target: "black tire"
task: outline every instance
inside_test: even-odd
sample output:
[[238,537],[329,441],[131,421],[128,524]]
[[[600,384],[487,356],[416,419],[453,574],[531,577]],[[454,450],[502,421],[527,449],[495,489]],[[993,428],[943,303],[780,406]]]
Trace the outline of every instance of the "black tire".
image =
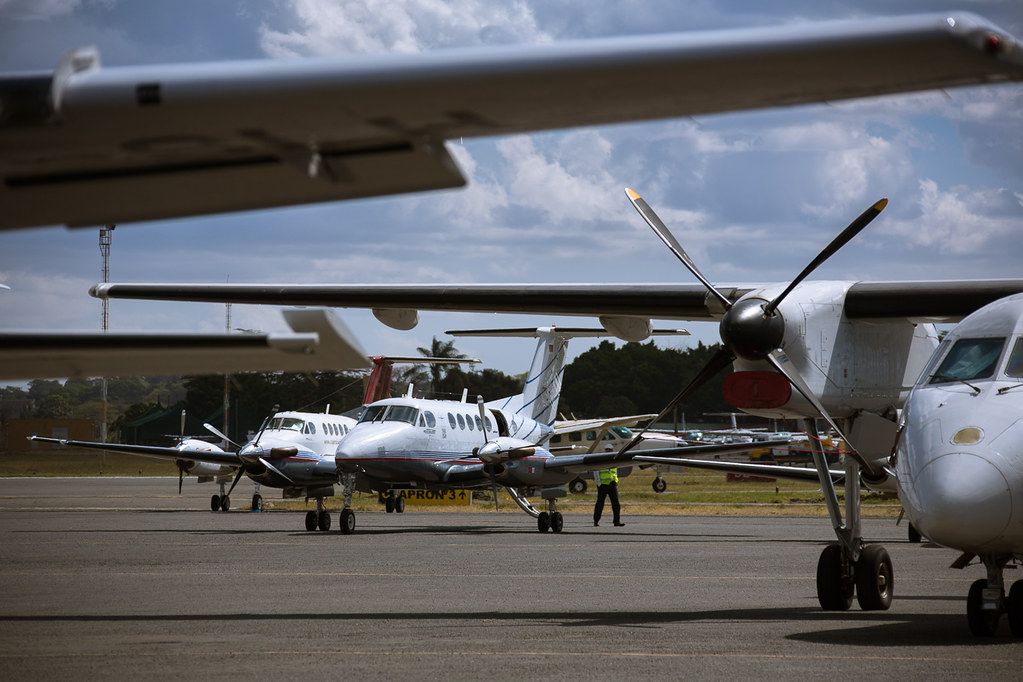
[[394,508],[396,513],[404,513],[405,509],[405,498],[399,496],[395,500],[394,504]]
[[346,508],[341,511],[339,519],[339,527],[342,534],[348,535],[353,534],[356,523],[354,512],[350,508]]
[[230,498],[226,495],[222,495],[220,501],[220,508],[222,512],[228,512],[230,509]]
[[994,637],[997,631],[1001,613],[997,611],[987,611],[983,609],[983,592],[987,585],[987,579],[978,579],[971,586],[968,594],[967,605],[967,612],[969,628],[972,634],[977,637]]
[[311,532],[316,530],[317,526],[317,512],[313,511],[308,511],[305,516],[305,526],[306,530]]
[[588,484],[584,479],[577,477],[570,482],[568,486],[571,493],[576,494],[583,494],[588,490]]
[[564,523],[563,517],[562,513],[558,512],[553,512],[550,516],[550,522],[551,530],[555,533],[561,533],[563,529]]
[[860,608],[865,611],[880,610],[888,610],[891,604],[894,588],[893,568],[889,554],[882,545],[868,545],[862,548],[860,559],[856,562],[854,571],[856,587],[856,595]]
[[652,484],[652,488],[655,493],[664,493],[667,489],[667,482],[663,477],[658,476],[653,480]]
[[922,536],[918,529],[911,523],[908,526],[908,538],[909,542],[914,543],[920,543],[922,540]]
[[323,511],[318,513],[317,518],[317,526],[320,531],[329,531],[331,524],[331,517],[328,511]]
[[551,527],[551,515],[545,511],[544,512],[540,512],[537,518],[537,525],[539,533],[546,533]]
[[211,498],[210,504],[212,512],[218,512],[220,509],[220,497],[218,494],[214,494]]
[[257,494],[252,496],[251,506],[251,510],[255,512],[261,512],[263,509],[263,501],[261,495]]
[[393,496],[388,496],[385,500],[385,509],[386,513],[394,513],[395,509],[395,500]]
[[821,608],[826,611],[844,611],[850,608],[854,593],[854,586],[852,582],[844,579],[842,572],[842,548],[836,544],[826,546],[820,556],[817,567],[817,575],[816,580],[818,597]]
[[1023,580],[1017,580],[1012,586],[1009,592],[1006,605],[1009,625],[1013,636],[1017,638],[1023,638]]

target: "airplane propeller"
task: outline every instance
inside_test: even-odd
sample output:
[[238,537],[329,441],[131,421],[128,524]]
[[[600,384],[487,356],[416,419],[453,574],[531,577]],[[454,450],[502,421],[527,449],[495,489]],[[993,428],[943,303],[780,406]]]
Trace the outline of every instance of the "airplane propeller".
[[[480,450],[482,451],[489,443],[486,427],[487,422],[484,405],[484,400],[482,396],[478,395],[477,400],[480,422],[482,427],[483,439],[483,445]],[[487,464],[492,484],[492,490],[495,506],[495,511],[499,511],[498,494],[498,485],[496,479],[496,470],[493,464]]]
[[203,427],[207,430],[220,438],[224,441],[232,445],[237,449],[241,449],[242,446],[232,440],[225,434],[210,424],[204,422]]
[[[877,471],[874,465],[861,456],[799,374],[785,366],[780,348],[784,338],[785,323],[777,308],[799,283],[853,238],[884,210],[889,200],[883,198],[873,204],[857,217],[814,258],[778,296],[766,303],[761,299],[748,299],[732,301],[712,285],[646,201],[634,190],[627,188],[626,195],[644,220],[682,263],[722,304],[725,309],[719,328],[723,348],[711,358],[703,369],[677,394],[650,424],[660,421],[676,407],[692,395],[696,390],[737,358],[753,361],[763,360],[788,379],[790,385],[806,399],[850,448],[850,454],[862,467],[866,478],[884,477],[884,471]],[[625,445],[619,454],[624,454],[642,440],[645,428]]]

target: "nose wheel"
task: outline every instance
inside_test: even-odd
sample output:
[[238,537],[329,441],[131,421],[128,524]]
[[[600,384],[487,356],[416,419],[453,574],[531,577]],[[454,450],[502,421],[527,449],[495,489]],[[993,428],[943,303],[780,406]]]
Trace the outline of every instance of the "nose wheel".
[[305,527],[307,531],[312,532],[317,530],[324,531],[328,531],[331,526],[331,517],[328,511],[324,508],[323,498],[317,498],[316,503],[317,509],[308,511],[305,516]]
[[1014,582],[1006,597],[1004,591],[1003,569],[1011,557],[986,555],[981,557],[987,570],[987,579],[976,580],[971,586],[967,598],[967,620],[970,631],[975,637],[990,638],[997,634],[1002,615],[1006,615],[1013,638],[1023,638],[1023,579]]
[[547,500],[548,504],[548,510],[539,513],[537,520],[538,531],[544,533],[551,531],[555,533],[561,533],[564,526],[564,522],[563,515],[556,510],[556,500],[552,498]]
[[652,483],[652,488],[655,493],[662,493],[666,491],[668,486],[666,481],[662,476],[657,476]]

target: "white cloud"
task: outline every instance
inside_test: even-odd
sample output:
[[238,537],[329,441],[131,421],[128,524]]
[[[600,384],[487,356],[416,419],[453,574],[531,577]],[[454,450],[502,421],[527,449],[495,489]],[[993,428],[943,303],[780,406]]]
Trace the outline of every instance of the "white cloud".
[[372,53],[387,52],[414,53],[433,48],[491,44],[547,42],[552,38],[538,27],[532,9],[523,1],[501,2],[489,0],[348,0],[290,0],[286,5],[296,27],[289,30],[276,29],[264,23],[260,30],[260,44],[264,52],[271,57],[324,56],[348,53]]
[[0,18],[4,17],[9,19],[42,21],[70,14],[83,4],[83,0],[0,0]]
[[919,216],[909,220],[900,221],[894,224],[894,230],[915,245],[926,247],[935,247],[942,252],[955,255],[979,253],[992,239],[1005,234],[1023,232],[1023,196],[1004,189],[988,189],[974,190],[959,186],[943,192],[933,179],[920,180]]

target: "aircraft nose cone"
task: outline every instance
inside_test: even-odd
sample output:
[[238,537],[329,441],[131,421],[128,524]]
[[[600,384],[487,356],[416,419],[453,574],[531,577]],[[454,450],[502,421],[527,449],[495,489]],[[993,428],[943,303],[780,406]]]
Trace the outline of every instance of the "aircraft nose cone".
[[920,517],[916,521],[919,530],[928,538],[940,544],[964,550],[978,549],[999,537],[1009,523],[1012,511],[1010,487],[1000,470],[984,457],[969,453],[951,453],[939,457],[925,466],[916,478],[914,485],[917,497],[921,504]]

